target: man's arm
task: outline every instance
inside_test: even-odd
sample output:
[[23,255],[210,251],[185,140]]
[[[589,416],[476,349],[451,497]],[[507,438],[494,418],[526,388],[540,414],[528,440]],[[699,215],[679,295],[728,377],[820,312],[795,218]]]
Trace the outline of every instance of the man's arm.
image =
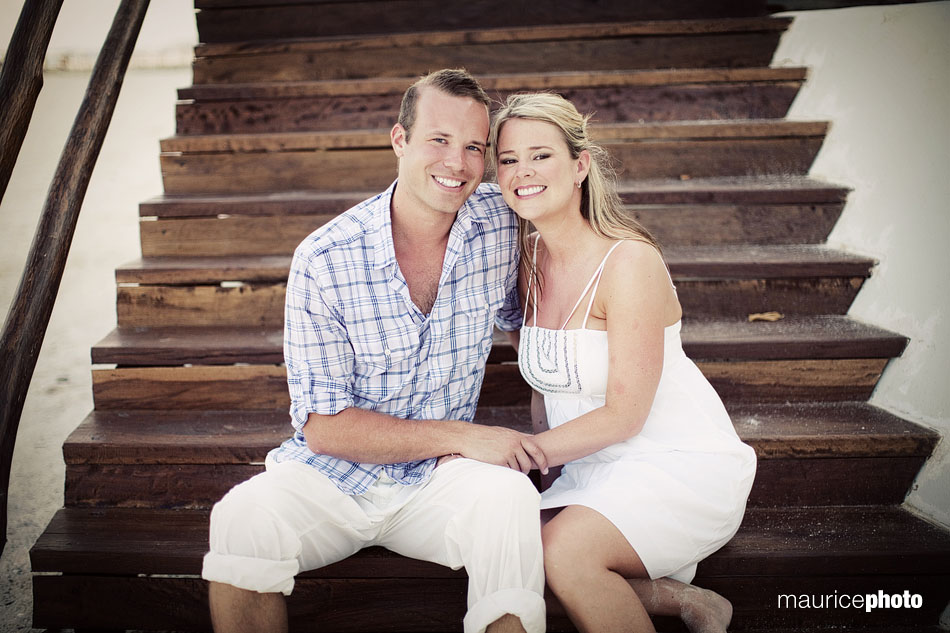
[[508,428],[482,425],[455,420],[406,420],[373,411],[350,407],[334,415],[310,414],[302,432],[311,451],[351,461],[380,464],[414,461],[453,454],[522,471],[526,473],[536,464],[546,470],[546,460],[532,437]]

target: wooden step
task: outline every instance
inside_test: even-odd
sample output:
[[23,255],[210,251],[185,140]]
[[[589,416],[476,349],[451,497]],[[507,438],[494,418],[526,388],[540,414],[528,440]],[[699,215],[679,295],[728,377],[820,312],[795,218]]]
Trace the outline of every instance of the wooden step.
[[[725,205],[793,205],[798,206],[844,204],[849,189],[805,177],[761,177],[621,180],[617,191],[625,203],[632,206]],[[368,189],[348,192],[325,192],[310,190],[287,191],[278,193],[222,195],[208,194],[163,194],[141,202],[139,215],[144,218],[174,218],[213,217],[221,215],[335,215],[380,192]]]
[[629,22],[610,22],[384,34],[359,36],[204,44],[195,47],[194,84],[357,79],[376,77],[414,77],[443,67],[464,67],[474,74],[685,68],[767,67],[781,35],[792,20],[785,18],[758,17],[709,20],[676,20]]
[[[684,348],[725,399],[763,402],[853,400],[868,398],[889,358],[900,355],[907,342],[906,338],[843,316],[791,317],[772,323],[727,319],[685,322],[683,329]],[[93,369],[93,395],[98,410],[152,409],[193,409],[206,410],[238,408],[250,410],[285,409],[289,404],[282,360],[281,331],[277,328],[119,328],[92,349],[92,363],[116,366]],[[530,394],[518,372],[511,347],[499,335],[493,347],[482,389],[481,403],[486,406],[526,404]]]
[[[731,244],[802,244],[824,242],[841,212],[848,190],[805,178],[763,178],[665,180],[621,182],[620,192],[629,209],[665,246]],[[277,255],[290,253],[304,237],[336,215],[371,196],[375,192],[331,193],[299,191],[274,194],[222,195],[162,195],[140,204],[142,253],[145,257],[176,256]]]
[[[209,507],[235,484],[261,471],[266,454],[293,433],[287,411],[95,411],[70,435],[63,447],[66,466],[66,506],[175,507]],[[757,450],[759,465],[749,505],[758,506],[900,503],[940,436],[864,403],[845,402],[828,404],[735,405],[730,410],[739,436]],[[481,407],[475,421],[530,432],[529,407]]]
[[[761,119],[784,117],[806,74],[803,68],[673,69],[638,71],[564,72],[479,76],[480,84],[498,104],[515,92],[554,91],[571,100],[581,113],[593,113],[596,122],[627,122],[696,120]],[[204,84],[178,90],[177,135],[314,131],[385,128],[396,122],[402,95],[414,78],[243,84]]]
[[[936,621],[945,605],[950,565],[950,535],[895,506],[828,506],[789,509],[751,508],[734,540],[700,564],[695,584],[715,589],[732,601],[736,611],[730,631],[792,629],[806,632],[816,625],[834,624],[852,630],[865,626],[928,624]],[[207,514],[206,510],[92,509],[68,508],[58,512],[30,552],[34,572],[34,627],[209,631],[206,583],[199,578],[201,559],[207,549]],[[458,631],[465,608],[465,572],[400,557],[379,548],[370,548],[340,563],[300,575],[289,601],[292,631],[378,631],[382,620],[390,631]],[[780,595],[901,593],[921,594],[922,609],[849,609],[779,608]],[[558,604],[549,597],[549,631],[572,631]]]
[[[162,140],[161,165],[166,194],[254,193],[308,189],[326,191],[383,190],[396,176],[396,159],[391,148],[388,130],[358,130],[347,132],[324,132],[182,136]],[[736,176],[801,176],[807,173],[828,129],[826,123],[765,120],[623,124],[603,124],[592,128],[592,136],[604,145],[618,165],[623,179],[686,178]]]
[[769,12],[761,0],[718,1],[700,0],[681,0],[675,4],[625,0],[601,0],[595,3],[580,0],[558,1],[557,10],[537,11],[525,4],[508,0],[479,0],[453,5],[450,12],[440,0],[406,0],[396,3],[384,0],[373,0],[358,2],[336,1],[332,2],[256,0],[252,2],[228,0],[196,0],[197,24],[201,42],[211,43],[263,39],[281,39],[363,34],[410,32],[419,30],[484,28],[549,24],[572,24],[595,21],[651,20],[674,19],[686,14],[694,18],[711,18],[761,16]]
[[[844,314],[873,266],[873,260],[820,246],[708,247],[671,247],[664,252],[686,317],[737,316],[773,311],[785,314]],[[181,326],[282,326],[284,318],[284,298],[291,257],[263,256],[227,257],[144,258],[116,270],[118,326],[122,327]]]

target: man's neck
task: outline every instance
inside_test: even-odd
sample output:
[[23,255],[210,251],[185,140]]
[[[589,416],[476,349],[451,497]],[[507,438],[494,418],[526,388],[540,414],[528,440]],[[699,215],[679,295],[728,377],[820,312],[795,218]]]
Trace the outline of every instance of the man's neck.
[[412,300],[422,313],[429,314],[437,297],[443,262],[451,228],[457,214],[423,214],[407,212],[407,206],[399,206],[394,196],[391,207],[391,219],[393,243],[397,262],[409,289]]
[[446,242],[457,214],[440,213],[430,210],[423,210],[407,201],[401,200],[397,190],[391,201],[391,221],[393,238],[397,246],[424,248]]

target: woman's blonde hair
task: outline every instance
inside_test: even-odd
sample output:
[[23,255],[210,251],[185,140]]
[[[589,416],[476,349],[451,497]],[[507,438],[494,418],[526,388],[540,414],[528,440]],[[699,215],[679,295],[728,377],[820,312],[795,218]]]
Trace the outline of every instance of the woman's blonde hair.
[[[581,115],[570,101],[555,93],[538,93],[510,95],[500,110],[495,113],[489,139],[489,146],[492,152],[492,166],[497,162],[497,143],[502,128],[508,120],[517,118],[541,121],[556,126],[561,132],[572,158],[577,159],[585,149],[592,158],[588,174],[582,183],[581,215],[597,235],[610,239],[630,239],[648,243],[659,251],[660,246],[651,233],[626,211],[617,191],[617,175],[610,162],[610,156],[604,148],[590,140],[587,127],[590,116]],[[519,217],[519,234],[521,245],[521,271],[531,270],[532,265],[527,238],[530,231],[530,223]]]

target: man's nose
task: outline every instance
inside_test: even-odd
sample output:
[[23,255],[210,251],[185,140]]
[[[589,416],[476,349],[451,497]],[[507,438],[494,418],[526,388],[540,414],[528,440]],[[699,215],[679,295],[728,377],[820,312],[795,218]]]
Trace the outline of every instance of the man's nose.
[[443,161],[446,166],[452,169],[459,170],[465,165],[464,155],[464,148],[460,147],[449,147],[446,151]]

